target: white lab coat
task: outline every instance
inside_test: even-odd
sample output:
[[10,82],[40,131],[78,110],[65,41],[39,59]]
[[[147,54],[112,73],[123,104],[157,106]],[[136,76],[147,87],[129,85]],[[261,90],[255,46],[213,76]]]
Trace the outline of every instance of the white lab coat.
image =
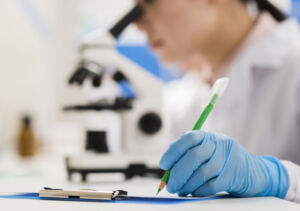
[[[232,137],[248,150],[257,155],[272,155],[277,157],[282,160],[288,160],[293,162],[285,162],[290,178],[290,187],[287,197],[288,200],[300,202],[300,167],[294,163],[300,164],[300,31],[296,20],[290,19],[279,25],[262,39],[249,47],[231,63],[226,72],[231,81],[226,91],[215,107],[211,115],[207,120],[203,128],[206,131],[222,133]],[[184,132],[191,129],[201,112],[201,108],[207,101],[209,93],[207,85],[199,80],[193,75],[189,74],[183,81],[172,84],[167,88],[166,95],[166,106],[168,106],[169,120],[169,126],[174,139]],[[175,101],[180,98],[179,102]]]

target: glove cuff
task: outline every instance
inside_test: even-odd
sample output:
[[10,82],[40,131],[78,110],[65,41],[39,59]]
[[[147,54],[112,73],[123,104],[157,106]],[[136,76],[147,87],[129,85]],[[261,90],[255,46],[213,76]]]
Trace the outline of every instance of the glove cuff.
[[288,174],[287,170],[283,164],[277,158],[270,156],[262,156],[263,160],[267,169],[269,178],[269,186],[266,191],[263,195],[266,196],[274,196],[283,199],[285,198],[289,189],[290,185],[289,177]]

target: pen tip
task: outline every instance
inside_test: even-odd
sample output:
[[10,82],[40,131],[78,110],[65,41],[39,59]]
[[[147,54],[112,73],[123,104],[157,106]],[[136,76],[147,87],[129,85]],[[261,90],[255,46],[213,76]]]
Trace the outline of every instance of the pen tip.
[[161,191],[160,187],[157,192],[156,197]]

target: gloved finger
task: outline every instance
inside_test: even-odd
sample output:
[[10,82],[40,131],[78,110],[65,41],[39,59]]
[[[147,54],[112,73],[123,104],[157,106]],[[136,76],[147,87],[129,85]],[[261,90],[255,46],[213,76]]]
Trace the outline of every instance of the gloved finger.
[[180,190],[179,193],[180,196],[184,196],[192,193],[202,185],[209,181],[210,180],[219,176],[219,175],[222,171],[225,164],[226,159],[224,153],[225,155],[223,148],[221,147],[216,143],[215,146],[216,147],[215,151],[210,160],[199,167],[192,176]]
[[165,152],[160,161],[160,168],[167,170],[171,168],[186,152],[188,150],[193,147],[201,144],[205,138],[205,133],[201,131],[196,131],[198,132],[190,132],[185,134],[179,138],[179,140],[172,144],[166,152]]
[[194,147],[186,152],[182,158],[174,165],[171,171],[170,177],[168,182],[167,189],[170,193],[177,193],[185,184],[193,174],[201,165],[209,160],[214,153],[215,149],[215,142],[204,140],[201,145]]
[[197,197],[202,197],[214,195],[220,192],[226,191],[226,187],[225,189],[224,185],[220,179],[221,178],[215,178],[210,180],[206,183],[195,190],[192,194],[192,196]]

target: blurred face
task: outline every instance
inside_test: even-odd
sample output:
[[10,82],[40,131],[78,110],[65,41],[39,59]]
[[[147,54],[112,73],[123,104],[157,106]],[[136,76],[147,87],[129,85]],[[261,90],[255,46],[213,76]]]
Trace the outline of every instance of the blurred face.
[[[215,0],[154,0],[152,4],[145,4],[145,13],[143,17],[139,19],[136,23],[139,28],[147,33],[150,45],[160,55],[164,61],[171,62],[180,62],[195,54],[204,53],[209,47],[211,42],[213,41],[217,26],[218,11],[218,7]],[[143,3],[145,0],[136,0],[136,2]]]

